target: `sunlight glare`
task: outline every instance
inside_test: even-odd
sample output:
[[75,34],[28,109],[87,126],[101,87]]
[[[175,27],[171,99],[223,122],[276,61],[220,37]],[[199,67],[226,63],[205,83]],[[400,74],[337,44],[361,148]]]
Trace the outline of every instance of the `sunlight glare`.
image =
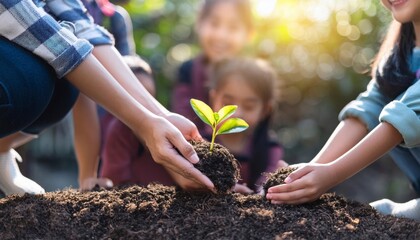
[[276,6],[277,0],[256,0],[254,1],[256,14],[261,17],[269,17],[273,12]]
[[329,8],[325,5],[323,5],[317,2],[314,2],[312,7],[306,8],[306,14],[308,19],[319,22],[327,21],[329,18],[331,14],[331,9]]

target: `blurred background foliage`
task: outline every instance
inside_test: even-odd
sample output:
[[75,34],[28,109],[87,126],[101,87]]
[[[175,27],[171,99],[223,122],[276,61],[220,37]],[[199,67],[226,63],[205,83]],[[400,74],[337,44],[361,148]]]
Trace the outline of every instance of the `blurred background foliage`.
[[[274,66],[278,73],[281,89],[278,111],[273,122],[273,127],[286,151],[285,160],[290,163],[309,162],[322,147],[338,123],[337,117],[340,110],[359,93],[364,90],[369,80],[369,66],[380,44],[391,18],[390,14],[380,5],[380,1],[350,0],[252,0],[255,18],[255,32],[252,39],[248,45],[245,54],[266,59]],[[127,3],[117,0],[113,3],[122,5],[130,12],[133,22],[137,53],[151,64],[157,84],[157,97],[160,102],[169,107],[171,89],[175,80],[177,67],[183,62],[199,53],[194,27],[196,16],[201,0],[132,0]],[[389,158],[385,157],[334,190],[350,198],[365,202],[387,197],[397,200],[406,200],[414,195],[406,180]],[[37,149],[44,148],[49,144],[37,142]]]
[[[278,72],[281,86],[278,115],[272,124],[287,150],[287,158],[297,162],[308,161],[320,148],[337,124],[337,116],[340,109],[366,87],[369,78],[369,65],[377,50],[391,18],[388,12],[376,1],[353,0],[349,1],[319,0],[254,0],[255,31],[252,39],[245,50],[247,55],[260,57],[270,61]],[[199,51],[194,29],[195,18],[201,1],[196,0],[174,1],[157,1],[131,0],[125,7],[132,15],[137,52],[153,66],[158,87],[158,100],[168,107],[171,89],[176,76],[176,70],[179,64],[195,56]]]

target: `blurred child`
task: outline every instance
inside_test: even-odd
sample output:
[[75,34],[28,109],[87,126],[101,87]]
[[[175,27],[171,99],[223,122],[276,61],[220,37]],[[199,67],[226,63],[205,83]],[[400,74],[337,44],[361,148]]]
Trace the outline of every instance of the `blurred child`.
[[172,97],[172,110],[185,116],[194,122],[200,130],[205,124],[197,118],[190,105],[190,99],[193,98],[208,102],[208,75],[212,64],[224,59],[239,55],[247,42],[250,38],[252,31],[252,13],[250,4],[248,0],[205,0],[200,11],[196,25],[196,31],[202,51],[200,55],[193,59],[183,63],[180,68],[178,77]]
[[[175,182],[165,168],[155,162],[149,152],[139,140],[130,128],[108,113],[106,117],[108,128],[104,135],[104,143],[101,156],[102,158],[100,173],[100,178],[110,179],[115,185],[136,184],[144,186],[152,182],[158,182],[167,185],[175,185]],[[145,88],[154,96],[156,92],[151,70],[147,63],[137,56],[124,56],[124,60]]]
[[[259,192],[260,186],[263,182],[265,178],[261,173],[274,171],[278,167],[284,165],[284,162],[279,160],[283,158],[283,150],[280,144],[274,140],[270,134],[269,125],[274,106],[276,91],[276,75],[273,69],[265,62],[261,60],[233,58],[233,59],[223,61],[216,65],[211,76],[210,87],[210,97],[211,107],[216,111],[227,105],[237,105],[238,107],[234,116],[244,119],[249,125],[249,128],[244,132],[232,134],[220,135],[216,138],[217,142],[228,148],[231,153],[237,158],[240,163],[240,168],[241,180],[234,191],[245,193]],[[211,137],[211,128],[208,133],[205,137]]]
[[[286,184],[273,187],[268,190],[267,198],[276,203],[298,204],[315,200],[322,194],[332,187],[352,176],[388,152],[410,181],[415,191],[420,195],[420,101],[420,84],[419,80],[420,58],[420,24],[418,17],[420,13],[420,2],[411,0],[405,1],[396,1],[382,0],[383,5],[392,12],[394,20],[383,43],[374,63],[372,71],[372,80],[365,91],[343,109],[339,117],[341,121],[335,131],[322,149],[309,164],[304,164],[285,179]],[[420,198],[401,204],[396,204],[389,200],[371,203],[379,212],[420,220]]]
[[[74,143],[79,169],[79,184],[81,190],[89,190],[96,184],[105,187],[113,186],[108,179],[102,179],[96,180],[97,170],[100,152],[109,122],[114,117],[105,110],[83,94],[80,94],[73,108]],[[107,0],[81,0],[96,24],[104,26],[113,36],[115,47],[122,56],[135,55],[135,47],[132,23],[130,16],[126,10],[122,7],[111,3]],[[93,38],[93,43],[97,40]]]
[[122,56],[129,55],[135,55],[135,44],[133,34],[133,28],[131,18],[129,14],[123,7],[110,3],[109,0],[82,0],[89,13],[93,18],[95,23],[99,25],[103,26],[113,35],[115,43],[115,47],[119,52]]

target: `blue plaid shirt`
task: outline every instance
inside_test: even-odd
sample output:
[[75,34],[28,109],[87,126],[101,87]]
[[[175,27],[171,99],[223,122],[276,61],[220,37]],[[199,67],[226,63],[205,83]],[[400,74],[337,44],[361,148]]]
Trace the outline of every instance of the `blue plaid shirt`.
[[93,24],[91,17],[86,14],[86,10],[78,0],[46,0],[45,3],[36,1],[37,6],[32,0],[0,0],[0,35],[12,41],[39,56],[49,63],[55,70],[59,78],[64,76],[80,64],[92,51],[92,45],[109,44],[113,44],[113,40],[110,34],[104,29]]

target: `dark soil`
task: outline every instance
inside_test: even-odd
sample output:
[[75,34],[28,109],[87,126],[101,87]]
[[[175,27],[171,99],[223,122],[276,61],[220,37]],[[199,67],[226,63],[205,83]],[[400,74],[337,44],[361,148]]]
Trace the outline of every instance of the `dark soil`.
[[199,170],[209,178],[213,183],[218,193],[227,193],[234,187],[237,182],[239,178],[239,169],[238,162],[232,154],[228,150],[228,149],[221,145],[216,143],[215,142],[213,150],[214,151],[210,152],[210,143],[206,141],[191,141],[192,144],[200,160],[195,166]]
[[0,200],[0,239],[166,239],[420,239],[420,223],[411,220],[380,215],[368,205],[350,201],[332,194],[324,194],[319,200],[309,204],[295,206],[271,204],[258,195],[195,193],[190,193],[159,185],[150,185],[146,188],[135,186],[124,188],[81,193],[71,189],[39,195],[11,196]]
[[266,194],[267,192],[267,191],[270,187],[278,185],[283,184],[285,179],[289,174],[295,170],[296,170],[296,168],[288,167],[285,167],[281,168],[272,173],[266,173],[267,178],[265,184],[264,182],[263,189]]
[[[238,164],[232,155],[223,147],[217,144],[214,151],[210,154],[208,142],[192,142],[200,158],[197,168],[204,172],[213,181],[220,194],[186,192],[174,187],[168,187],[160,185],[150,185],[146,188],[136,186],[116,188],[108,190],[103,189],[82,193],[72,189],[38,195],[10,196],[0,200],[0,239],[177,239],[388,239],[420,239],[420,223],[411,220],[381,215],[368,205],[348,200],[333,194],[325,194],[318,200],[313,203],[295,206],[271,204],[260,195],[245,195],[229,192],[239,178]],[[284,179],[293,169],[284,168],[273,174],[268,175],[268,180],[264,187],[266,189],[273,185],[281,184]]]

